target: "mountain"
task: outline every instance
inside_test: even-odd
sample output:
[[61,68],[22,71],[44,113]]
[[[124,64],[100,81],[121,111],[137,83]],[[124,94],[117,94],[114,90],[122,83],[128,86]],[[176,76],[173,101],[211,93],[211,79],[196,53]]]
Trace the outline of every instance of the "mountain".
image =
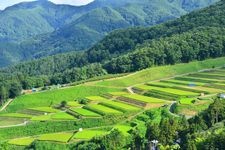
[[0,67],[6,66],[24,60],[52,55],[65,52],[83,50],[88,49],[110,32],[116,29],[138,26],[150,26],[164,22],[168,20],[176,18],[193,10],[208,6],[209,5],[219,0],[194,0],[190,1],[184,0],[145,0],[141,1],[135,0],[126,0],[122,1],[118,0],[97,0],[85,6],[78,7],[66,5],[56,5],[46,0],[41,0],[33,2],[26,2],[15,5],[5,9],[6,10],[0,12],[0,42],[5,43],[0,45],[0,50],[1,56],[0,63]]
[[8,73],[18,72],[32,76],[40,76],[45,75],[51,78],[53,84],[60,83],[68,83],[68,82],[80,80],[79,72],[82,72],[84,66],[86,70],[89,67],[93,75],[93,64],[96,68],[104,70],[108,73],[118,73],[131,72],[147,68],[147,67],[180,63],[185,63],[196,60],[204,60],[210,58],[215,58],[225,56],[225,21],[224,17],[225,9],[225,2],[221,1],[205,9],[193,12],[178,19],[171,21],[152,27],[136,27],[127,29],[123,29],[112,32],[90,49],[84,52],[74,52],[66,54],[60,54],[53,56],[19,64],[1,71]]

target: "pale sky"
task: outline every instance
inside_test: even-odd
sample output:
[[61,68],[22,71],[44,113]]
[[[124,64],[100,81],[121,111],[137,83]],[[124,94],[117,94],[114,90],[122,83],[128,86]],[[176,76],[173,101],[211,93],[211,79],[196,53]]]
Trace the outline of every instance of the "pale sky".
[[[66,4],[78,6],[80,5],[84,5],[89,3],[93,1],[94,0],[48,0],[57,4]],[[9,6],[11,6],[18,3],[23,2],[36,1],[34,0],[0,0],[0,10],[2,10]]]

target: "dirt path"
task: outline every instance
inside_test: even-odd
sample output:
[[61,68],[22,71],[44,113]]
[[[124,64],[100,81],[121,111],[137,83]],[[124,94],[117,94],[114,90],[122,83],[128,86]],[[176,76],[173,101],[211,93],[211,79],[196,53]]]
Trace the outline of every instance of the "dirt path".
[[135,93],[132,88],[133,87],[127,87],[128,92],[132,94],[136,94]]
[[4,105],[0,110],[1,113],[3,110],[4,110],[12,103],[13,99],[11,99],[5,104]]
[[19,126],[26,126],[28,122],[26,120],[24,123],[13,125],[4,126],[0,126],[0,129],[3,128],[18,127]]

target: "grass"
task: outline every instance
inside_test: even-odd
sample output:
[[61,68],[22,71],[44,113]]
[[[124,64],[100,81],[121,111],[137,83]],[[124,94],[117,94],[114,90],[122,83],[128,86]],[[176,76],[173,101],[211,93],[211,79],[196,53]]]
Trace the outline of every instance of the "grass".
[[49,113],[55,113],[59,112],[59,110],[51,108],[52,107],[38,107],[34,108],[28,108],[31,110],[39,111]]
[[70,140],[73,135],[73,133],[54,133],[52,134],[44,134],[39,136],[38,140],[45,141],[50,141],[59,142],[66,143]]
[[8,113],[6,114],[0,114],[0,117],[7,117],[20,118],[32,118],[32,115],[25,114],[17,113]]
[[21,146],[27,146],[31,145],[34,141],[36,139],[32,138],[28,138],[30,137],[26,138],[22,138],[9,140],[8,143],[9,144]]
[[68,114],[69,113],[63,112],[58,112],[60,113],[53,114],[51,115],[51,119],[54,120],[75,120],[77,119],[73,116]]
[[103,115],[116,114],[121,114],[123,113],[119,111],[108,107],[102,105],[92,104],[90,106],[89,104],[86,108],[90,110],[92,110],[99,113]]
[[101,104],[115,109],[127,112],[133,111],[137,111],[141,109],[140,108],[127,104],[121,102],[113,101],[109,101],[105,102],[102,102]]
[[47,107],[52,106],[52,105],[61,103],[63,101],[70,101],[78,98],[82,98],[93,95],[100,95],[104,93],[120,91],[120,89],[116,88],[99,87],[95,86],[87,86],[81,85],[83,86],[79,86],[62,89],[55,90],[38,93],[28,95],[24,95],[16,98],[7,108],[7,112],[16,112],[19,110],[27,109],[33,107]]
[[129,99],[132,99],[140,101],[147,103],[163,103],[167,102],[161,99],[150,97],[140,95],[134,94],[129,94],[131,95],[122,96]]
[[101,115],[86,109],[80,108],[73,108],[71,109],[74,113],[75,112],[80,115],[86,117],[100,117]]
[[151,82],[149,81],[157,80],[183,74],[192,72],[196,72],[200,70],[211,68],[213,67],[211,66],[219,67],[224,65],[225,64],[225,60],[224,57],[220,57],[222,58],[213,59],[209,59],[204,61],[197,61],[183,64],[179,64],[173,65],[156,67],[143,70],[126,76],[112,80],[100,81],[94,84],[98,85],[111,86],[124,87],[133,86],[137,84]]
[[107,131],[99,130],[84,130],[80,132],[78,132],[76,133],[73,138],[74,139],[89,140],[93,138],[98,136],[102,136],[108,133]]

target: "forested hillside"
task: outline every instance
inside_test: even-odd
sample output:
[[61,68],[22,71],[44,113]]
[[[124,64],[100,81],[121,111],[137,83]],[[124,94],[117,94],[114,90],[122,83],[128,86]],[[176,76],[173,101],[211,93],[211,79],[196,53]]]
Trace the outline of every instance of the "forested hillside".
[[172,64],[184,62],[185,63],[195,60],[203,60],[209,58],[221,57],[225,55],[225,39],[224,20],[225,2],[221,1],[214,5],[202,10],[191,13],[176,20],[153,27],[141,28],[132,28],[124,30],[119,30],[114,32],[107,36],[101,41],[93,47],[87,51],[78,53],[72,53],[53,56],[37,60],[19,64],[12,67],[1,70],[2,78],[1,84],[5,92],[9,89],[12,82],[16,82],[20,87],[27,88],[43,86],[44,85],[69,83],[76,81],[85,80],[92,77],[104,75],[108,73],[118,73],[131,72],[147,68],[152,66]]
[[160,1],[156,0],[146,0],[142,1],[136,0],[126,0],[122,1],[116,0],[97,0],[85,6],[78,7],[63,5],[56,5],[46,0],[37,0],[39,1],[22,3],[8,8],[0,12],[0,42],[5,44],[0,44],[0,50],[1,56],[0,67],[6,66],[24,60],[32,58],[39,58],[45,56],[66,52],[80,50],[84,50],[92,46],[110,32],[115,29],[119,29],[136,26],[152,26],[181,16],[189,12],[209,5],[219,0],[193,0],[195,1],[177,0],[173,1],[165,0]]

